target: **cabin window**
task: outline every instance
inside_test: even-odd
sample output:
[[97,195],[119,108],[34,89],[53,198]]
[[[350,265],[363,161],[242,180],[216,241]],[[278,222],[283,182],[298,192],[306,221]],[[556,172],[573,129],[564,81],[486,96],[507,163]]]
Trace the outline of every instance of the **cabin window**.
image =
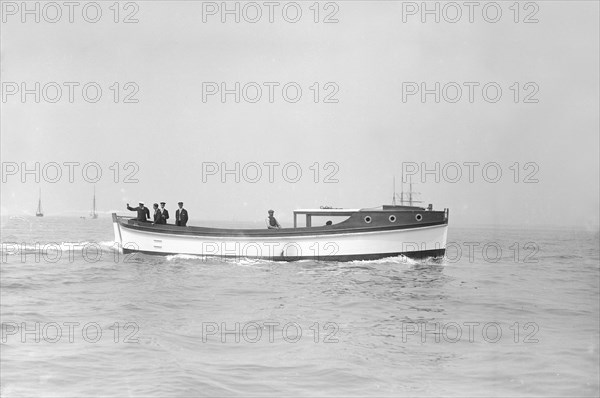
[[417,221],[421,221],[422,220],[422,216],[421,214],[417,214],[415,218],[416,218]]
[[366,223],[371,223],[372,220],[370,216],[366,216],[365,215],[364,220]]
[[394,215],[390,215],[389,217],[389,221],[393,223],[394,222],[396,222],[396,216]]

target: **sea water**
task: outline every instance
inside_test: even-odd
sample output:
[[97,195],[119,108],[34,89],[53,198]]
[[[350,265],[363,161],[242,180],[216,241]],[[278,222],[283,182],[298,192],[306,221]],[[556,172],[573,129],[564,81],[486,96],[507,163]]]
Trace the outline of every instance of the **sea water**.
[[449,228],[447,257],[441,261],[414,261],[402,257],[345,263],[305,261],[290,263],[177,255],[173,256],[122,255],[113,241],[110,217],[96,220],[62,217],[2,218],[1,311],[0,392],[2,396],[253,396],[599,396],[599,238],[598,229]]

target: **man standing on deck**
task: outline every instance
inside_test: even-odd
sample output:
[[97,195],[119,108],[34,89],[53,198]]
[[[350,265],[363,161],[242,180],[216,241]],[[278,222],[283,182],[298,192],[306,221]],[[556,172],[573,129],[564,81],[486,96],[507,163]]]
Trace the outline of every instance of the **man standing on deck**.
[[167,224],[167,220],[169,219],[169,214],[167,209],[165,209],[165,206],[166,202],[160,202],[160,209],[159,209],[162,215],[162,224]]
[[268,230],[269,229],[280,229],[281,227],[280,225],[273,215],[274,213],[274,211],[272,210],[268,210],[268,214],[269,214],[268,218],[266,220]]
[[179,226],[186,226],[188,219],[188,215],[187,210],[183,208],[183,202],[178,202],[179,209],[176,212],[176,225]]
[[154,224],[162,224],[162,214],[159,209],[159,207],[157,203],[154,203],[153,207],[154,211]]
[[128,202],[127,205],[127,209],[131,211],[137,211],[137,220],[142,222],[146,222],[150,217],[150,214],[149,209],[144,207],[144,203],[143,202],[139,202],[139,206],[134,208],[130,207]]

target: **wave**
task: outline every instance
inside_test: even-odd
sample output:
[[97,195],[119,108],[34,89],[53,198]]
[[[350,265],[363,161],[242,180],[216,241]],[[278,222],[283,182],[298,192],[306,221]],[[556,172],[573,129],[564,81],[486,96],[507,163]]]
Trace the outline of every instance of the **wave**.
[[101,241],[97,242],[93,241],[76,241],[50,242],[20,243],[3,241],[0,247],[0,255],[5,256],[17,255],[34,254],[38,253],[41,254],[55,253],[59,251],[63,252],[80,251],[87,250],[91,251],[100,249],[102,251],[110,252],[119,251],[120,247],[113,241]]
[[[183,260],[200,261],[204,262],[209,261],[220,262],[229,264],[233,264],[243,266],[250,266],[258,264],[276,264],[281,263],[286,264],[289,262],[283,261],[277,261],[265,259],[261,259],[245,257],[232,257],[210,256],[199,255],[181,254],[176,254],[174,255],[166,255],[166,260],[171,262]],[[311,260],[301,260],[305,262]]]

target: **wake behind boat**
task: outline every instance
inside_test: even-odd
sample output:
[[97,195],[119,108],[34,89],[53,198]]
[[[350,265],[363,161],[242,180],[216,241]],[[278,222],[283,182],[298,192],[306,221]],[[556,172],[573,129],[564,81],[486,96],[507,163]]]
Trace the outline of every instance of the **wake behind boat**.
[[[294,210],[294,228],[268,229],[234,229],[154,224],[112,214],[115,238],[116,242],[120,243],[124,253],[160,254],[164,255],[183,254],[211,257],[264,259],[276,261],[319,260],[337,261],[372,260],[402,255],[412,258],[443,257],[446,247],[449,210],[433,211],[431,205],[427,208],[412,206],[384,205],[378,208],[360,209],[341,209],[327,208]],[[343,217],[342,221],[325,225],[313,226],[314,217]],[[305,216],[305,226],[298,227],[297,216]]]

